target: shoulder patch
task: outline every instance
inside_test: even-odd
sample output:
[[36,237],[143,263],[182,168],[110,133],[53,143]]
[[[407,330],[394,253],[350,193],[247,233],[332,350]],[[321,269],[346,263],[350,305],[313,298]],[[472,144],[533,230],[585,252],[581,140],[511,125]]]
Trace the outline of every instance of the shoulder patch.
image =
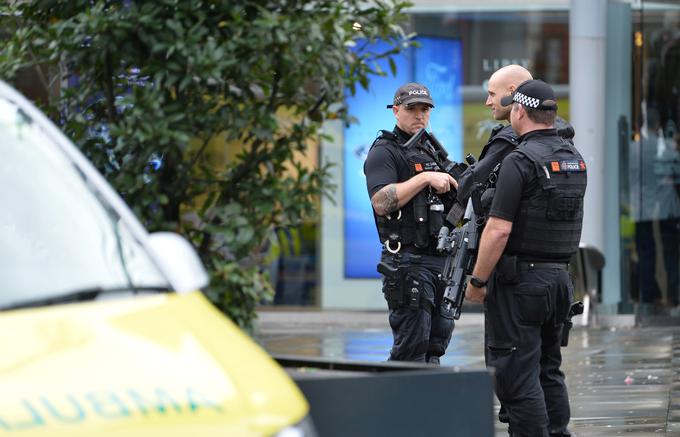
[[584,161],[575,159],[573,160],[567,160],[551,161],[547,163],[546,167],[549,168],[552,173],[559,173],[582,172],[586,172],[586,165]]

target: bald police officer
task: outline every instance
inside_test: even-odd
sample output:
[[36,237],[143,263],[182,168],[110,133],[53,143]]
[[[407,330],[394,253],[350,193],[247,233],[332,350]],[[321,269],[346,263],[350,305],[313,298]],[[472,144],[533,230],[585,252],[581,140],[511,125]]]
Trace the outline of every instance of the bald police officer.
[[[499,122],[508,122],[508,124],[499,124],[493,129],[487,142],[483,147],[478,161],[467,169],[457,178],[458,186],[457,196],[460,203],[464,205],[477,184],[486,182],[490,174],[499,163],[518,146],[518,137],[510,123],[511,106],[502,106],[500,102],[502,98],[511,95],[522,82],[533,79],[531,73],[525,68],[514,63],[501,68],[494,72],[488,80],[485,106],[490,107],[492,117]],[[556,116],[555,125],[559,135],[572,142],[574,134],[573,127],[564,119]]]

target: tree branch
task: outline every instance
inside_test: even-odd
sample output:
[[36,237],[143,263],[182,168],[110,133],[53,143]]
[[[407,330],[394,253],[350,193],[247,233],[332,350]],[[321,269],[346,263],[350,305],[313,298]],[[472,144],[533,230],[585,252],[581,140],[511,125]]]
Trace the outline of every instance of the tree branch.
[[184,176],[188,175],[191,169],[196,163],[200,157],[205,151],[209,143],[209,140],[205,140],[200,148],[192,158],[186,168]]

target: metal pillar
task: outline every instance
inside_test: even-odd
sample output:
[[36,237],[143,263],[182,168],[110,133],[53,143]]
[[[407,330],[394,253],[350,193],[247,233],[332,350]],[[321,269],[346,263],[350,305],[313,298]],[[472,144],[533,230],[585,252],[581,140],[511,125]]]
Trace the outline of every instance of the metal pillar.
[[[622,243],[621,214],[629,214],[623,210],[623,196],[628,196],[628,141],[630,134],[627,127],[631,126],[632,42],[632,16],[630,3],[618,0],[609,0],[607,12],[607,27],[606,31],[607,49],[606,61],[605,158],[604,189],[604,251],[607,262],[603,271],[603,292],[600,312],[619,313],[632,311],[632,306],[625,303],[629,301],[630,291],[629,277],[624,279],[622,272],[628,272],[627,264],[631,256],[630,251]],[[624,237],[630,239],[630,234]]]
[[604,252],[604,183],[605,161],[604,157],[605,143],[605,89],[607,0],[571,0],[570,19],[570,120],[576,130],[575,143],[585,160],[588,167],[588,186],[585,198],[582,242],[591,245]]

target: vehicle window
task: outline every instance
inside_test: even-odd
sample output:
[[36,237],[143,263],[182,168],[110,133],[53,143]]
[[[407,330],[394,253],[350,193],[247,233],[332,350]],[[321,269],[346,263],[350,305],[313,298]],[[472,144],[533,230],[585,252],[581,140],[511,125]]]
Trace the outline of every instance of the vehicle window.
[[117,215],[49,136],[14,103],[0,97],[0,307],[17,302],[95,288],[110,289],[133,287],[167,287],[167,282],[148,255]]

